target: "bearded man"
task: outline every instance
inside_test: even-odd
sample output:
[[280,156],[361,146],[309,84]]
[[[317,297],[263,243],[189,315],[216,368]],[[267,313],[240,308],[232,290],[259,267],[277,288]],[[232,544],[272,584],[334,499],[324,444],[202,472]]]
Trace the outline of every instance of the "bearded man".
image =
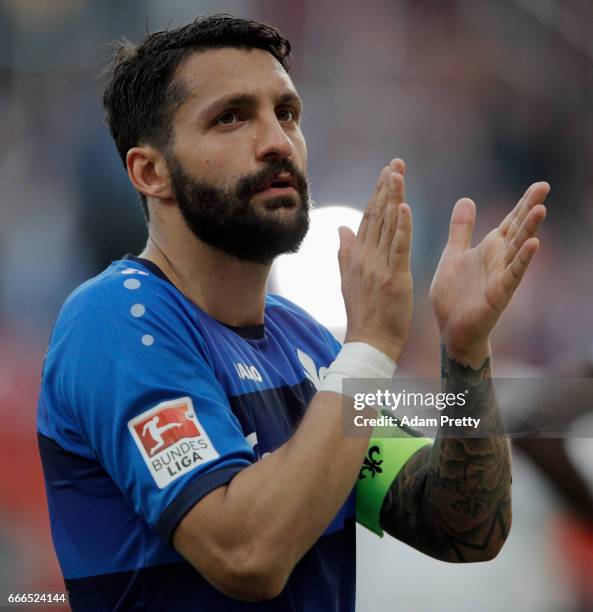
[[[379,437],[368,428],[347,436],[343,424],[356,413],[344,379],[391,379],[408,335],[412,311],[412,281],[410,271],[411,209],[404,201],[404,162],[395,158],[381,172],[357,234],[341,227],[339,261],[348,322],[344,346],[300,307],[265,290],[273,258],[297,250],[308,228],[307,151],[301,129],[302,102],[288,74],[290,44],[273,26],[217,14],[177,29],[150,34],[138,47],[124,42],[115,56],[104,96],[107,122],[130,179],[141,197],[148,224],[148,242],[140,256],[128,255],[77,289],[63,305],[49,344],[39,403],[38,429],[54,541],[73,609],[348,611],[355,609],[355,519],[380,535],[385,531],[429,555],[448,561],[484,561],[496,556],[510,529],[510,454],[504,436],[439,437],[434,441],[406,435]],[[545,214],[546,183],[534,184],[504,221],[475,248],[469,248],[476,210],[471,200],[461,199],[454,208],[448,243],[431,288],[431,300],[441,333],[445,391],[456,393],[470,389],[464,415],[479,414],[492,425],[498,418],[490,383],[489,336],[539,245],[534,235]]]

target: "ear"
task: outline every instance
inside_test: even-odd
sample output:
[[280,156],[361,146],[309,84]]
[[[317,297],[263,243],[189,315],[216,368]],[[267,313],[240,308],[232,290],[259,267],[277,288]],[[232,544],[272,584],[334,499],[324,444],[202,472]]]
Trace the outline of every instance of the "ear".
[[127,170],[130,179],[135,189],[141,193],[148,197],[164,200],[172,199],[173,197],[168,169],[164,157],[155,147],[147,145],[132,148],[127,152],[126,159]]

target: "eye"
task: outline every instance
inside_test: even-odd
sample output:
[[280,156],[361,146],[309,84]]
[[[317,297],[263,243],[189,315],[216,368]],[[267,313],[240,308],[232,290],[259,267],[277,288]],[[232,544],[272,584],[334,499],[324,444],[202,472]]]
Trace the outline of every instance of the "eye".
[[298,116],[296,110],[291,107],[282,107],[278,109],[277,114],[278,119],[282,121],[296,121]]
[[239,114],[235,111],[227,111],[221,115],[216,119],[215,123],[225,125],[231,125],[240,121]]

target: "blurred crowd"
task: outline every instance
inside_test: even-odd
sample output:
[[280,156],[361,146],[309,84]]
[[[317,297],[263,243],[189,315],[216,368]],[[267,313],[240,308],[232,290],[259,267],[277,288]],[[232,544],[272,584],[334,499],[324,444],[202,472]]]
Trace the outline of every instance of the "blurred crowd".
[[303,129],[307,139],[312,192],[318,206],[344,205],[363,209],[380,168],[396,155],[407,161],[407,197],[414,214],[414,255],[416,306],[412,335],[401,365],[416,375],[435,376],[438,371],[438,340],[428,304],[428,287],[446,239],[449,215],[457,198],[471,196],[479,208],[476,239],[500,222],[532,181],[546,180],[552,185],[541,248],[520,291],[497,329],[493,344],[496,363],[518,363],[525,368],[544,368],[556,355],[578,344],[593,344],[593,242],[593,5],[587,0],[398,0],[291,2],[268,0],[205,1],[193,0],[1,0],[0,7],[0,185],[0,459],[3,473],[0,500],[0,592],[63,590],[51,545],[34,431],[36,398],[43,356],[58,309],[71,289],[125,253],[142,250],[146,230],[141,210],[103,122],[100,87],[96,77],[109,55],[109,42],[123,36],[136,41],[147,32],[180,25],[200,14],[223,12],[273,23],[290,38],[294,52],[292,77],[305,103]]

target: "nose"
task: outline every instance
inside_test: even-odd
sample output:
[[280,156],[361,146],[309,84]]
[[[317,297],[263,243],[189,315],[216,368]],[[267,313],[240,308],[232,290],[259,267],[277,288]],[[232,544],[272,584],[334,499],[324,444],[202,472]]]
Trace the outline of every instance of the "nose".
[[293,152],[293,145],[282,125],[274,114],[274,116],[263,121],[257,136],[256,156],[259,161],[267,161],[273,158],[285,159],[291,156]]

